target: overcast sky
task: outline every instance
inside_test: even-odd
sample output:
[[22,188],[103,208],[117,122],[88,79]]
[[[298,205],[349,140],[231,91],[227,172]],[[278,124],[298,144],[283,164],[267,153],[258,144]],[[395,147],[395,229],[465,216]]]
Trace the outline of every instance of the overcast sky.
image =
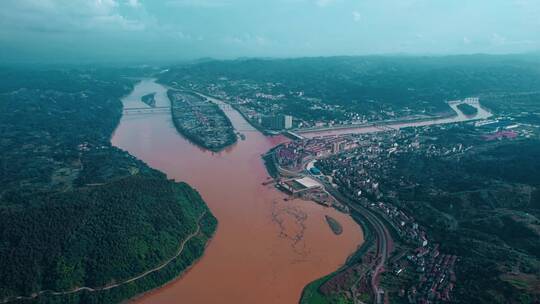
[[413,54],[512,53],[528,52],[540,50],[540,0],[0,0],[0,62],[24,61],[39,62],[137,61],[178,60],[206,57],[224,58],[247,57],[288,57],[406,53]]

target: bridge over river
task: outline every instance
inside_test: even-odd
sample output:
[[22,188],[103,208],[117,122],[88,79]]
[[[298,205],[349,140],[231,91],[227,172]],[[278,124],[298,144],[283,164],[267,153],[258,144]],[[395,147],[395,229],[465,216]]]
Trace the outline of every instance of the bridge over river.
[[123,115],[144,114],[161,113],[165,113],[170,112],[171,108],[172,107],[163,106],[159,106],[161,107],[136,107],[124,108],[123,110]]
[[[123,110],[123,114],[126,115],[132,115],[136,114],[139,115],[144,114],[165,113],[169,113],[172,107],[168,106],[159,106],[153,107],[147,106],[149,107],[125,107]],[[228,104],[220,104],[221,109],[224,110],[229,110],[234,109]],[[212,107],[212,104],[207,105]],[[202,106],[198,106],[199,109]]]
[[[270,179],[260,156],[286,139],[280,136],[266,137],[255,129],[236,111],[219,100],[209,100],[221,106],[237,131],[244,130],[245,139],[218,153],[205,150],[191,143],[175,130],[170,113],[155,113],[140,100],[142,96],[156,91],[156,107],[160,107],[159,111],[170,111],[166,88],[150,80],[143,80],[135,86],[133,92],[123,99],[124,107],[136,113],[142,107],[147,115],[123,116],[112,140],[113,145],[123,149],[155,168],[167,174],[169,178],[186,182],[195,187],[219,222],[216,233],[206,249],[204,256],[178,279],[165,286],[132,301],[136,304],[157,304],[255,303],[259,304],[298,303],[303,289],[310,282],[338,269],[362,242],[362,229],[350,216],[314,203],[300,200],[284,201],[285,196],[270,184],[262,185]],[[341,222],[343,229],[342,235],[335,235],[325,221],[325,214]]]

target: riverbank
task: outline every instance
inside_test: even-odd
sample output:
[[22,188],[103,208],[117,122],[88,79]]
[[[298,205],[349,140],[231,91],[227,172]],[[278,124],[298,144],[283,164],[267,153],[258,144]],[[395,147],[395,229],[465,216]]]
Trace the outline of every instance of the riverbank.
[[268,132],[264,127],[259,124],[255,122],[246,115],[238,105],[234,104],[229,104],[255,129],[257,130],[265,136],[275,136],[275,134]]
[[[204,215],[210,219],[210,226],[207,222],[205,226],[208,233],[205,233],[206,238],[207,239],[203,240],[204,245],[200,253],[190,264],[186,266],[182,269],[178,269],[177,273],[173,276],[166,280],[161,284],[153,287],[144,292],[139,293],[130,299],[129,298],[129,302],[138,301],[150,296],[154,292],[171,284],[175,281],[180,279],[184,276],[196,266],[204,256],[204,252],[210,244],[214,236],[216,231],[219,224],[216,219],[212,215],[208,213]],[[178,257],[178,255],[170,260],[172,261]],[[197,232],[200,233],[200,231]]]
[[[122,115],[122,102],[131,96],[142,106],[142,94],[134,96],[133,83],[118,84],[116,76],[102,80],[89,71],[82,82],[77,82],[77,76],[68,73],[50,83],[45,73],[41,86],[57,85],[69,80],[74,87],[83,86],[88,93],[84,100],[61,90],[54,92],[54,103],[46,91],[38,90],[35,95],[25,91],[25,97],[14,99],[19,101],[14,112],[4,111],[1,120],[6,131],[4,137],[13,144],[2,147],[8,162],[16,167],[5,167],[11,173],[11,182],[3,182],[6,191],[24,194],[24,200],[4,197],[1,203],[12,207],[3,209],[0,229],[5,237],[0,254],[0,303],[17,303],[29,301],[44,303],[119,303],[137,294],[161,285],[181,273],[185,266],[202,255],[202,249],[215,230],[215,219],[198,193],[186,183],[173,181],[127,152],[111,145],[117,129],[127,120],[135,118],[130,115]],[[51,136],[43,138],[35,135],[35,125]],[[41,176],[34,176],[35,168],[40,168]],[[44,151],[34,150],[37,143]],[[41,111],[32,112],[38,104]]]
[[455,115],[414,120],[400,121],[399,122],[393,121],[387,121],[384,123],[370,125],[360,126],[349,128],[348,127],[340,128],[325,129],[317,131],[311,131],[301,132],[302,136],[310,138],[314,137],[330,135],[340,135],[350,133],[360,134],[365,133],[369,133],[393,130],[410,127],[416,127],[427,126],[435,124],[446,124],[464,122],[486,119],[491,117],[492,113],[488,110],[484,108],[478,100],[474,103],[470,103],[471,106],[477,109],[476,115],[468,116],[461,112],[457,106],[465,102],[459,103],[449,103],[450,108],[454,111]]
[[[114,144],[142,159],[151,166],[165,172],[170,179],[186,181],[197,189],[220,223],[216,233],[199,262],[180,278],[132,302],[144,304],[162,304],[181,303],[200,304],[226,302],[241,303],[298,303],[303,288],[310,282],[340,268],[362,242],[362,230],[348,215],[302,200],[284,201],[284,196],[271,185],[263,185],[268,178],[261,155],[286,139],[280,136],[266,137],[255,129],[235,110],[218,100],[213,100],[227,115],[235,128],[245,134],[245,139],[218,153],[212,153],[192,144],[177,132],[168,113],[124,116],[113,140]],[[150,81],[135,89],[141,94],[151,91],[157,91],[156,98],[158,106],[168,105],[166,89]],[[343,233],[338,236],[332,233],[325,221],[324,215],[328,215],[339,221],[343,227]],[[129,99],[135,107],[139,101],[137,95]],[[231,280],[231,273],[238,274]],[[208,292],[208,286],[212,286],[212,292]]]
[[224,103],[228,105],[238,112],[246,122],[247,122],[255,129],[265,136],[275,136],[275,134],[268,132],[264,127],[250,119],[238,105],[227,101],[223,101],[221,97],[215,96],[211,94],[194,91],[190,89],[181,89],[183,90],[191,92],[199,95],[203,97],[210,98],[216,100],[220,100]]
[[306,128],[291,130],[294,132],[300,134],[306,133],[321,132],[337,130],[352,130],[366,128],[382,126],[387,126],[395,124],[412,123],[416,123],[441,119],[446,119],[453,118],[458,116],[458,114],[454,112],[444,115],[429,117],[413,118],[409,119],[405,118],[400,119],[384,120],[367,123],[358,124],[354,124],[340,125],[329,127],[322,127]]
[[[369,281],[364,279],[362,287],[365,291],[355,294],[353,290],[353,297],[358,299],[369,294],[378,303],[381,298],[379,291],[379,278],[384,269],[386,261],[394,248],[393,239],[399,239],[398,233],[388,221],[378,213],[361,205],[356,198],[346,197],[331,185],[328,178],[318,178],[314,176],[326,191],[350,210],[351,214],[356,214],[353,218],[362,225],[369,241],[369,236],[373,236],[373,240],[377,240],[376,244],[366,241],[354,256],[357,262],[365,257],[367,260],[360,263],[351,262],[345,267],[330,275],[317,280],[308,285],[303,291],[301,303],[331,303],[338,302],[345,299],[337,296],[336,292],[344,282],[349,282],[354,276],[363,277],[356,274],[374,272]],[[472,121],[479,119],[489,118],[492,114],[481,107],[479,103],[470,105],[479,111],[473,116],[469,116],[459,111],[458,102],[449,105],[457,114],[451,118],[442,118],[396,124],[387,124],[396,128],[389,128],[365,127],[357,129],[352,132],[340,130],[329,130],[323,131],[324,135],[339,135],[349,133],[367,133],[396,130],[401,128]],[[310,155],[298,154],[294,151],[310,151],[301,144],[316,141],[319,149],[323,146],[329,150],[327,156],[337,153],[324,144],[325,140],[333,140],[333,138],[319,137],[321,133],[315,132],[310,134],[312,138],[287,144],[291,148],[285,153],[284,162],[295,164],[298,169],[304,171],[304,175],[299,172],[299,178],[308,174],[304,168],[309,169],[308,160]],[[273,167],[279,167],[277,159],[273,159]],[[363,298],[362,301],[369,300],[368,298]],[[316,159],[315,153],[311,156]],[[355,288],[360,286],[354,283]],[[276,181],[282,176],[277,176]]]

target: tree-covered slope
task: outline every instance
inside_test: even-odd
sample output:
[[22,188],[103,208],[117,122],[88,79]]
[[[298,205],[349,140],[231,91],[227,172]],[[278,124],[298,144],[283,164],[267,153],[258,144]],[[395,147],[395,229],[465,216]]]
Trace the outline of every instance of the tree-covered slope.
[[[168,180],[165,175],[155,170],[121,150],[111,146],[109,139],[119,120],[122,108],[119,98],[131,90],[132,82],[121,76],[131,71],[35,71],[1,70],[4,81],[0,88],[0,184],[0,301],[16,301],[18,296],[32,298],[21,302],[34,301],[44,303],[115,303],[165,283],[175,277],[201,255],[208,239],[215,231],[216,221],[197,192],[186,184]],[[123,283],[167,262],[166,266],[128,283]],[[80,287],[90,287],[79,292],[54,295],[51,291],[63,293]],[[120,286],[104,290],[99,289],[116,284]],[[188,240],[182,250],[178,251],[184,240]],[[178,253],[178,258],[169,260]]]
[[[249,100],[256,100],[262,97],[256,93],[271,94],[276,100],[266,100],[261,106],[280,108],[286,113],[300,118],[311,119],[326,117],[330,119],[345,119],[335,114],[342,110],[364,114],[370,111],[388,110],[399,111],[409,107],[414,112],[438,113],[451,111],[443,101],[494,93],[527,92],[540,90],[540,57],[532,55],[495,56],[487,55],[471,55],[465,56],[430,57],[394,56],[330,57],[283,59],[248,59],[225,61],[205,61],[200,63],[177,66],[160,76],[162,83],[177,84],[203,90],[221,91],[232,97],[240,96]],[[340,106],[332,109],[333,114],[324,112],[325,106]]]
[[[537,160],[540,150],[540,142],[535,139],[497,143],[481,143],[462,157],[428,157],[406,154],[399,157],[396,167],[396,176],[403,176],[415,186],[399,193],[400,205],[427,227],[436,242],[440,242],[443,249],[459,256],[460,261],[457,265],[456,303],[537,303],[540,298],[538,287],[540,280],[540,198],[540,164]],[[461,141],[468,144],[464,136]]]

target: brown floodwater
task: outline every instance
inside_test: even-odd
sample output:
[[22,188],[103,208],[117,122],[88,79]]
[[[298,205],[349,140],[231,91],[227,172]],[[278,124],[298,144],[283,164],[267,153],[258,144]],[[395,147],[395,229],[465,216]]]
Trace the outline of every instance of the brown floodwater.
[[[363,242],[363,235],[360,227],[350,216],[314,203],[300,200],[283,201],[286,196],[271,186],[261,185],[269,178],[260,156],[277,144],[287,139],[280,137],[266,137],[254,129],[235,111],[224,107],[225,111],[236,129],[246,136],[245,140],[239,140],[237,144],[219,153],[213,153],[197,147],[178,134],[173,125],[169,113],[137,114],[124,115],[112,139],[114,145],[125,150],[176,180],[186,182],[198,190],[219,222],[217,232],[209,244],[202,258],[186,273],[174,281],[131,302],[140,303],[298,303],[302,290],[306,284],[339,268],[346,260]],[[169,102],[164,87],[151,80],[143,80],[123,102],[125,107],[146,107],[140,100],[141,95],[156,92],[157,106],[167,106]],[[338,236],[333,234],[325,219],[325,214],[335,218],[343,225],[343,233]]]

